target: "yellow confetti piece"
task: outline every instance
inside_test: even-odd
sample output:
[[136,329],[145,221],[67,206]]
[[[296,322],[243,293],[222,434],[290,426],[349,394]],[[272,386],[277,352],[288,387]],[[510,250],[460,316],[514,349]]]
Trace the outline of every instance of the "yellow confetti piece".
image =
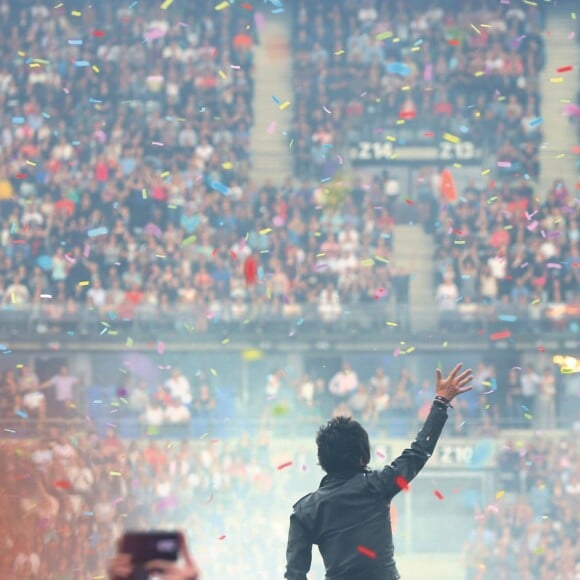
[[401,88],[402,91],[407,91],[411,89],[411,86],[410,85],[406,85],[402,87]]
[[474,76],[477,77],[483,76],[486,73],[483,71],[478,71],[474,73]]
[[378,256],[376,256],[373,258],[377,261],[388,264],[390,262],[386,259]]
[[531,303],[531,305],[535,305],[540,303],[540,299],[538,298],[536,299],[534,299]]
[[461,140],[459,137],[449,133],[444,133],[443,135],[443,139],[449,142],[456,144],[461,142]]
[[272,228],[265,228],[259,231],[260,235],[266,235],[272,232]]
[[335,52],[334,51],[334,55],[338,56],[346,53],[345,52],[344,50],[340,50]]
[[52,8],[57,9],[63,6],[64,4],[65,3],[60,3],[56,5]]
[[473,24],[471,24],[472,29],[476,31],[479,34],[481,34],[481,31]]
[[99,67],[95,65],[92,65],[92,69],[95,73],[99,73],[100,71]]
[[170,171],[165,171],[159,175],[161,176],[159,177],[164,178],[170,175]]
[[454,164],[453,162],[453,167],[458,169],[462,167],[462,164],[457,162],[455,162]]
[[396,142],[396,137],[392,136],[387,136],[385,139],[392,142]]
[[537,6],[537,2],[535,2],[531,0],[522,0],[523,2],[524,3],[533,6]]
[[214,8],[216,11],[220,11],[230,6],[229,2],[225,1],[223,1],[215,6]]
[[210,371],[213,376],[217,376],[217,372],[214,368],[210,368]]
[[290,106],[291,102],[289,101],[284,101],[279,107],[280,110],[284,110]]
[[374,264],[374,260],[372,258],[368,258],[361,261],[361,265],[366,267],[375,265]]
[[375,38],[378,40],[382,40],[387,39],[393,36],[393,33],[389,31],[385,31],[387,32],[384,32],[376,34]]
[[394,38],[392,42],[395,43],[401,42],[400,41],[401,39],[397,37],[398,38]]
[[76,10],[74,10],[70,12],[72,16],[80,17],[82,15],[81,11]]
[[490,28],[493,27],[489,24],[480,24],[480,27],[485,28]]
[[227,77],[227,76],[223,70],[219,70],[218,73],[218,74],[221,78],[225,80]]
[[40,64],[36,63],[30,63],[29,68],[39,68],[40,66]]
[[22,57],[26,56],[26,52],[22,51],[18,51],[17,54],[18,56]]
[[386,324],[388,326],[394,327],[398,327],[398,323],[389,321],[387,321]]
[[405,351],[408,355],[409,354],[415,351],[416,347],[412,347],[414,346],[410,347]]
[[486,169],[481,172],[481,176],[482,176],[486,175],[490,173],[490,169]]
[[444,341],[443,343],[443,347],[446,348],[447,348],[448,344],[448,341]]
[[224,345],[229,343],[230,341],[230,339],[228,338],[226,338],[222,340],[222,344],[224,344]]
[[415,46],[411,48],[412,53],[413,52],[420,51],[421,49],[421,47],[419,46]]
[[121,476],[121,472],[114,471],[110,471],[109,475],[112,476]]
[[466,243],[465,240],[456,240],[455,239],[454,244],[458,245],[462,245]]
[[78,286],[87,286],[91,283],[88,281],[80,281],[78,284]]
[[503,490],[501,490],[497,492],[495,496],[496,500],[501,498],[505,495],[505,491]]
[[126,347],[132,347],[134,344],[134,340],[130,337],[128,337],[126,343]]
[[161,4],[160,8],[163,10],[166,10],[173,4],[174,0],[166,0]]
[[50,64],[50,60],[44,59],[37,58],[33,59],[33,62],[36,62],[42,64]]
[[34,162],[28,160],[27,159],[25,163],[30,166],[36,167],[37,164]]
[[190,245],[191,244],[196,241],[197,237],[194,235],[192,235],[182,241],[182,246]]
[[550,80],[551,83],[562,83],[564,82],[564,78],[562,77],[551,77]]
[[143,199],[147,199],[148,193],[147,195],[147,191],[144,187],[142,190],[142,195]]
[[233,168],[233,163],[231,162],[225,162],[223,163],[222,164],[222,168],[229,170]]

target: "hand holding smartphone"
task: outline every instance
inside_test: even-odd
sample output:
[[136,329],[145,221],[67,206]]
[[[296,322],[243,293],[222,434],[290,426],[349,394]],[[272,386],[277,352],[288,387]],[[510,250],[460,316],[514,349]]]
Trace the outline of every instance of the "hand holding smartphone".
[[[153,531],[149,532],[128,532],[118,541],[118,554],[109,564],[109,580],[147,580],[151,573],[160,574],[164,580],[199,580],[199,571],[188,551],[183,534],[179,532]],[[184,565],[178,566],[175,562],[183,555]]]

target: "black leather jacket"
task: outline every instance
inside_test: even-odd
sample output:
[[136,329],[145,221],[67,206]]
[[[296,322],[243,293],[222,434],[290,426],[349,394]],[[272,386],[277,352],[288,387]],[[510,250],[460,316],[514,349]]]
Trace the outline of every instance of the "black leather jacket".
[[390,518],[390,500],[417,475],[432,454],[447,418],[447,406],[435,400],[424,425],[411,445],[392,463],[380,470],[326,475],[322,480],[319,488],[301,499],[293,506],[290,522],[285,578],[289,580],[306,580],[311,564],[312,545],[317,545],[324,561],[327,580],[392,580],[400,578],[393,556],[394,550]]

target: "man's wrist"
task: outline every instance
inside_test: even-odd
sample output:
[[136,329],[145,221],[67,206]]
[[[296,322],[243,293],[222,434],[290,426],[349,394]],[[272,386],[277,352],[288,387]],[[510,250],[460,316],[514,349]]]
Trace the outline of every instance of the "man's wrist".
[[451,401],[445,397],[441,395],[436,395],[434,399],[434,401],[441,403],[447,407],[448,408],[453,408],[452,404],[451,406]]

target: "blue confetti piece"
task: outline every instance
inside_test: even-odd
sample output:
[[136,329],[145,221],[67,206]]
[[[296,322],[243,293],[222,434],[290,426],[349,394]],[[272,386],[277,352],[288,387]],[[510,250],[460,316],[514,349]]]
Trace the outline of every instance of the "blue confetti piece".
[[67,41],[69,45],[77,46],[82,45],[83,45],[83,40],[81,39],[72,39]]
[[109,231],[107,227],[99,227],[101,228],[96,228],[92,229],[87,232],[88,237],[96,237],[104,235],[107,235]]
[[212,180],[209,182],[209,186],[213,189],[225,195],[229,194],[229,187],[228,187],[224,184],[218,181]]
[[543,122],[543,118],[541,117],[537,117],[537,118],[532,120],[529,122],[529,126],[530,128],[534,128],[542,124]]
[[22,418],[27,419],[28,417],[28,415],[24,412],[20,410],[16,410],[14,414]]
[[277,14],[285,12],[286,11],[282,8],[278,8],[273,10],[272,9],[272,14]]
[[319,182],[324,183],[328,182],[332,179],[329,177],[328,177],[321,179],[321,181]]
[[71,142],[71,145],[76,146],[80,146],[80,141],[76,140],[75,140]]
[[15,124],[22,124],[25,122],[25,118],[21,116],[17,116],[12,118],[12,122]]
[[45,112],[42,112],[42,116],[47,119],[50,119],[51,117],[51,115]]
[[132,2],[130,6],[127,8],[131,9],[135,7],[136,5],[137,7],[138,1],[133,1],[135,2]]
[[501,315],[497,318],[501,321],[508,322],[516,322],[517,320],[517,316],[513,315]]
[[272,98],[275,103],[279,105],[281,104],[280,98],[279,100],[276,96],[273,95]]
[[395,62],[393,63],[389,63],[386,68],[388,73],[395,74],[402,76],[409,76],[411,72],[410,66],[404,63],[400,62]]
[[90,66],[90,62],[85,60],[78,60],[80,61],[75,61],[75,66],[78,67],[88,67]]
[[96,99],[92,98],[89,98],[89,102],[92,103],[101,103],[104,101]]

